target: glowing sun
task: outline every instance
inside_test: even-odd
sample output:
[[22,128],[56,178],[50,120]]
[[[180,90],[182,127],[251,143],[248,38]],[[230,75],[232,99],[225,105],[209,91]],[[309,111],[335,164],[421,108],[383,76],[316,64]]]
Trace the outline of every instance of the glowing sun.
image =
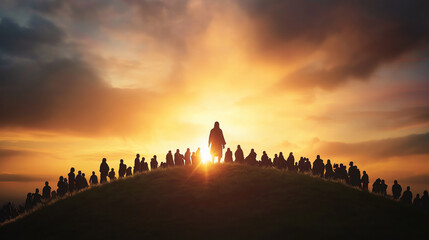
[[201,147],[203,148],[200,148],[201,156],[201,162],[204,164],[209,163],[211,160],[212,156],[211,156],[209,148],[205,147]]

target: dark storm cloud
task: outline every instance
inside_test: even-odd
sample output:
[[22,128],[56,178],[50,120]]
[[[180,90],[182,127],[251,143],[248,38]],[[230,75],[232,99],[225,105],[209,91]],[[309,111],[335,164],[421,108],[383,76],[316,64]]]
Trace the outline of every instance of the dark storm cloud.
[[[332,142],[320,142],[316,143],[316,149],[317,151],[327,155],[335,153],[335,155],[344,156],[359,156],[368,157],[372,161],[376,159],[384,160],[390,157],[398,157],[416,155],[429,154],[429,133],[422,134],[414,134],[403,137],[369,141],[354,143]],[[365,157],[361,159],[365,162]]]
[[0,27],[0,54],[9,55],[15,57],[36,57],[40,49],[44,47],[59,45],[64,38],[65,33],[49,21],[40,17],[32,17],[28,23],[28,26],[20,26],[12,20],[7,18],[1,18]]
[[[46,45],[57,45],[61,48],[67,45],[63,40],[63,33],[48,20],[40,18],[32,18],[26,27],[21,26],[9,19],[3,19],[0,25],[0,52],[3,56],[0,66],[0,124],[0,128],[24,128],[50,130],[87,134],[114,133],[119,134],[133,130],[139,124],[136,112],[150,109],[149,99],[156,95],[141,89],[121,89],[113,88],[100,78],[93,68],[78,57],[74,58],[62,58],[60,50],[51,52],[52,56],[46,61],[47,52],[43,50]],[[24,57],[26,60],[16,60],[15,56]],[[149,121],[152,114],[148,113],[145,119]],[[73,55],[79,56],[79,52],[72,52]]]
[[[325,89],[332,89],[350,79],[365,80],[382,64],[391,62],[403,54],[420,49],[426,49],[429,41],[429,1],[421,0],[410,1],[390,0],[363,1],[351,0],[347,1],[339,0],[316,1],[312,0],[244,0],[240,2],[256,27],[254,35],[261,55],[274,54],[277,59],[293,62],[297,44],[302,47],[301,55],[310,58],[312,53],[319,51],[324,52],[325,56],[322,63],[316,61],[306,64],[287,76],[279,85],[285,88],[308,88],[319,87]],[[331,45],[327,44],[331,40]]]
[[28,8],[36,10],[41,12],[48,13],[54,12],[64,6],[64,1],[60,0],[18,0],[17,3],[21,8]]
[[46,63],[26,63],[4,66],[0,68],[0,75],[5,78],[0,83],[1,104],[0,113],[0,126],[4,128],[9,127],[21,127],[84,133],[89,134],[99,133],[104,131],[120,133],[132,130],[138,120],[134,115],[136,109],[145,110],[149,107],[143,103],[154,95],[142,90],[120,89],[111,88],[92,71],[85,63],[78,60],[60,59]]
[[96,20],[100,16],[99,14],[116,3],[120,3],[123,1],[107,0],[77,0],[73,1],[61,0],[17,0],[15,6],[19,9],[26,9],[41,13],[48,15],[57,15],[65,17],[66,14],[70,17],[75,18],[75,20]]

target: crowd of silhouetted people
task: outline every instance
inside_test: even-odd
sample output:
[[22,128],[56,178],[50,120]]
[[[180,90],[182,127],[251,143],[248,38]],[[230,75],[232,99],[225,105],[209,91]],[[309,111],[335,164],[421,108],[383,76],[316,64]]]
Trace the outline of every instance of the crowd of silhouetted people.
[[[244,164],[261,167],[272,168],[295,172],[306,173],[323,178],[342,181],[351,186],[359,188],[368,192],[369,176],[365,171],[361,172],[357,166],[350,162],[348,169],[342,163],[338,164],[332,164],[329,158],[326,162],[318,155],[312,164],[309,159],[305,157],[301,157],[297,162],[292,152],[285,158],[282,152],[275,154],[272,160],[264,150],[259,161],[257,158],[257,153],[252,149],[246,158],[239,144],[234,154],[228,147],[225,153],[224,162],[229,163]],[[97,184],[115,181],[117,179],[114,168],[110,168],[105,157],[103,158],[99,170],[100,173],[99,178],[94,171],[87,182],[85,174],[78,170],[77,175],[73,166],[65,177],[60,175],[57,185],[57,189],[53,191],[47,180],[41,194],[37,187],[34,193],[28,193],[25,201],[25,205],[17,207],[10,202],[4,205],[0,210],[0,222],[14,218],[20,214],[32,210],[35,206],[45,204],[54,199],[57,199]],[[149,164],[138,153],[135,158],[133,167],[125,165],[123,158],[120,161],[118,171],[118,177],[122,178],[159,168],[165,168],[183,166],[198,167],[202,161],[200,148],[193,152],[188,148],[183,155],[178,149],[174,154],[170,151],[167,153],[165,161],[158,164],[157,155],[152,156]],[[408,185],[404,192],[396,179],[392,188],[392,198],[409,205],[429,210],[429,200],[428,191],[424,191],[423,195],[416,194],[415,199]],[[372,185],[372,192],[380,195],[387,196],[387,185],[383,179],[377,178]],[[219,162],[221,157],[217,157]]]

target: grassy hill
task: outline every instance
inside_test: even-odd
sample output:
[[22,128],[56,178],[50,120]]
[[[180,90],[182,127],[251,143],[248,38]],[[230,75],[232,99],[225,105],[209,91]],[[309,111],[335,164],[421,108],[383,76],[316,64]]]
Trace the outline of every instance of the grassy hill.
[[348,187],[340,183],[331,182],[305,175],[281,171],[274,169],[264,169],[240,165],[224,164],[225,165],[195,169],[186,167],[158,170],[89,189],[66,199],[60,200],[14,222],[0,227],[0,239],[184,239],[336,239],[340,238],[359,239],[397,237],[428,236],[429,215],[420,211],[393,201]]

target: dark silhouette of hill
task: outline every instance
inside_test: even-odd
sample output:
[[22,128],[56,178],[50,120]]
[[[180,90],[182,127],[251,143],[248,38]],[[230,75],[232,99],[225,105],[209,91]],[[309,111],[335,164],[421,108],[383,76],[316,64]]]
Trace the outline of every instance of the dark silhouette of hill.
[[83,191],[39,209],[28,215],[0,227],[0,239],[240,239],[372,239],[379,238],[406,239],[417,236],[428,236],[429,214],[413,207],[338,183],[302,174],[269,168],[260,168],[236,164],[224,164],[196,169],[192,167],[181,167],[162,169],[119,180]]

